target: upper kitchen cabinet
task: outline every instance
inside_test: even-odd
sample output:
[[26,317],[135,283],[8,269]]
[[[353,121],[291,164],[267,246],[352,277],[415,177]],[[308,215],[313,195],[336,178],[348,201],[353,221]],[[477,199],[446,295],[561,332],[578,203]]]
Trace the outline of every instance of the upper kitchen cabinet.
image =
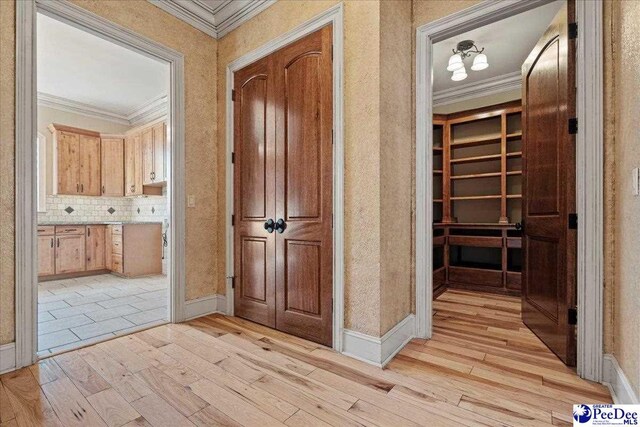
[[143,169],[141,132],[128,135],[125,139],[125,157],[124,161],[125,165],[125,196],[143,195],[143,184],[142,173]]
[[166,184],[165,163],[166,137],[166,126],[163,121],[151,127],[147,128],[142,131],[143,178],[143,184],[146,186],[156,186]]
[[103,137],[101,141],[101,160],[102,182],[101,194],[104,196],[124,196],[124,139],[116,137]]
[[53,144],[54,160],[53,164],[54,194],[98,196],[101,194],[101,147],[100,134],[92,131],[55,124],[50,124],[49,129],[53,135]]

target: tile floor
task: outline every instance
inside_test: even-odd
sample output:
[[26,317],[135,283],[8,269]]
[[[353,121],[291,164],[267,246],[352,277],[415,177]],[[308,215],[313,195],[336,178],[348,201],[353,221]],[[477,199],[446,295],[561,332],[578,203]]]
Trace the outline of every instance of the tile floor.
[[126,334],[145,327],[165,322],[168,317],[168,276],[156,276],[132,279],[127,279],[109,274],[44,282],[38,284],[38,356],[58,352],[100,341],[110,337]]

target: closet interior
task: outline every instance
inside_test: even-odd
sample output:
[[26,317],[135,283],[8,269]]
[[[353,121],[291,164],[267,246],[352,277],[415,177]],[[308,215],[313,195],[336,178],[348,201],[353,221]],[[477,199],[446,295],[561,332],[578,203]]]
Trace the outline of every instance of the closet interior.
[[448,288],[456,288],[520,296],[522,255],[521,250],[522,152],[521,101],[515,101],[489,107],[443,115],[433,115],[433,295],[434,299]]

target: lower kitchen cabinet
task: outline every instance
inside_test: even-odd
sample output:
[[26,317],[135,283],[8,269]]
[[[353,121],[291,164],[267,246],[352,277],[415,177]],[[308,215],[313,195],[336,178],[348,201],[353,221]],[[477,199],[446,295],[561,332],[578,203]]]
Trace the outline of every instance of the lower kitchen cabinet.
[[85,271],[85,255],[86,251],[85,244],[85,234],[80,234],[56,235],[55,261],[55,270],[56,274],[61,274]]
[[106,225],[90,225],[86,227],[87,236],[86,234],[86,271],[101,270],[106,269],[105,256],[105,241]]
[[38,235],[38,276],[51,275],[55,273],[55,247],[54,243],[55,237],[53,233],[49,235]]

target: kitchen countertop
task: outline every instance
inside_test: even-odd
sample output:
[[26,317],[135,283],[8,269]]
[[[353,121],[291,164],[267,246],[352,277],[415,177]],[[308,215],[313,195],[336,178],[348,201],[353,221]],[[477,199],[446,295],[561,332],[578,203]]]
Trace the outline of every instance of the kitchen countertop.
[[94,221],[62,222],[57,222],[39,222],[38,225],[41,226],[53,226],[58,225],[62,226],[81,225],[124,225],[147,224],[162,224],[164,221]]

